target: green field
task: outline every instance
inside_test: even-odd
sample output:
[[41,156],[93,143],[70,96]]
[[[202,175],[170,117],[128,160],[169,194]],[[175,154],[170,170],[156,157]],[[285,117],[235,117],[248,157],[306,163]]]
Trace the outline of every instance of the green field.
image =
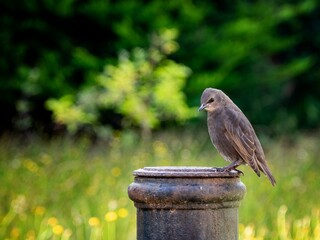
[[[135,239],[135,210],[127,195],[127,187],[133,180],[132,171],[145,166],[222,166],[226,164],[211,145],[206,132],[159,133],[154,135],[150,141],[142,142],[135,134],[128,132],[122,133],[118,132],[112,140],[93,142],[85,138],[75,140],[65,137],[48,140],[35,136],[23,138],[15,138],[11,136],[3,136],[0,140],[0,239],[78,239],[93,239],[120,240]],[[265,137],[261,139],[272,171],[277,180],[277,186],[273,188],[265,176],[258,178],[248,166],[239,168],[245,173],[242,179],[247,188],[247,193],[239,209],[240,233],[241,239],[320,239],[320,185],[319,170],[320,140],[311,136],[300,136],[293,141],[286,139],[271,140]]]

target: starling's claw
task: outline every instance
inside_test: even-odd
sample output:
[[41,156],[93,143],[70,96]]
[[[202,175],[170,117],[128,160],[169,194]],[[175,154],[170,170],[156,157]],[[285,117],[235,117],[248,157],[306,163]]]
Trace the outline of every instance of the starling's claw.
[[237,171],[237,172],[243,176],[244,176],[244,174],[241,170],[235,169],[231,169],[236,171]]
[[229,172],[233,170],[237,172],[237,173],[242,175],[243,177],[244,175],[244,173],[242,171],[235,168],[231,168],[225,167],[225,171],[224,169],[225,172]]
[[244,175],[244,173],[242,171],[235,168],[228,168],[228,166],[226,167],[219,167],[213,168],[218,172],[222,172],[220,173],[227,172],[231,172],[233,170],[237,172],[237,173],[242,175],[243,177]]

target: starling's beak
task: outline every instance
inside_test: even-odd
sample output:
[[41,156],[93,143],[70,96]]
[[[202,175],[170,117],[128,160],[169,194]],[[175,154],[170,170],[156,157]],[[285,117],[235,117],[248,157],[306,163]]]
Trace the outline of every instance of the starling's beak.
[[207,105],[205,104],[201,104],[201,105],[198,110],[199,111],[200,111],[206,108]]

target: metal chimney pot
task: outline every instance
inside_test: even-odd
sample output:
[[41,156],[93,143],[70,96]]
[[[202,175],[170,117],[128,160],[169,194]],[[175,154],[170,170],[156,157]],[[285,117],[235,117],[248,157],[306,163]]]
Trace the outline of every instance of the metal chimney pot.
[[135,178],[133,183],[129,186],[128,191],[129,197],[134,203],[137,210],[137,240],[229,240],[238,239],[238,207],[246,192],[246,187],[240,180],[239,173],[235,171],[227,172],[219,172],[216,168],[202,167],[146,167],[133,172]]

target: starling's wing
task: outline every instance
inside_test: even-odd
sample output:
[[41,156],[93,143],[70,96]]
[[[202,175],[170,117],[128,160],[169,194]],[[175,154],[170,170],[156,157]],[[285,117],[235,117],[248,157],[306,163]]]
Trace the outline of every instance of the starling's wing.
[[259,141],[250,122],[240,110],[236,108],[227,109],[225,113],[228,120],[224,121],[226,130],[225,135],[237,152],[245,162],[251,166],[251,167],[259,177],[261,170],[269,179],[273,186],[276,184],[276,180],[272,175],[267,165],[263,151],[263,150]]
[[237,111],[233,109],[228,108],[226,111],[226,115],[227,121],[224,121],[225,125],[225,130],[226,128],[225,135],[226,137],[237,152],[244,161],[255,171],[258,176],[260,176],[260,172],[256,152],[257,147],[255,141],[256,136],[252,127],[250,123],[241,111]]

